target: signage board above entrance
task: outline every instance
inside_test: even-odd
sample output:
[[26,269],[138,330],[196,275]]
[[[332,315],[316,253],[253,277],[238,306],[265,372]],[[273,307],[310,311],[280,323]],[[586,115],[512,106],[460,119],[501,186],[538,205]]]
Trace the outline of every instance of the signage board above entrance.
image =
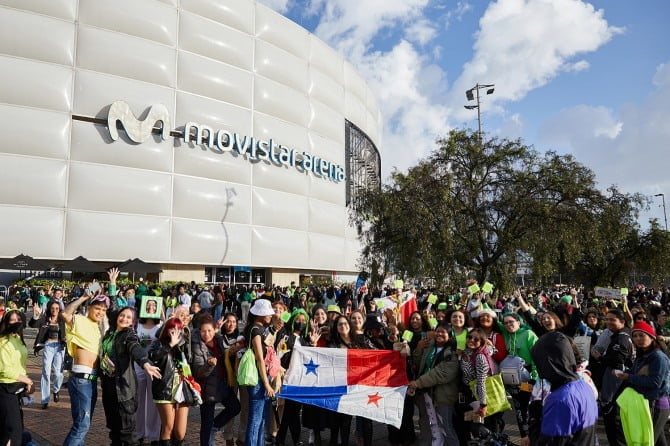
[[113,141],[118,140],[119,136],[116,122],[120,122],[129,139],[138,144],[146,141],[151,135],[157,122],[161,122],[161,139],[166,140],[172,135],[182,138],[184,142],[205,146],[221,154],[228,152],[234,152],[250,160],[262,160],[280,166],[294,167],[301,172],[307,171],[319,176],[339,183],[345,179],[345,172],[343,167],[304,151],[298,151],[277,143],[271,138],[267,140],[260,139],[223,129],[216,130],[209,126],[193,122],[186,122],[183,131],[171,130],[172,123],[167,108],[161,104],[151,106],[145,119],[140,120],[135,116],[127,103],[123,101],[117,101],[110,105],[107,120],[110,137]]

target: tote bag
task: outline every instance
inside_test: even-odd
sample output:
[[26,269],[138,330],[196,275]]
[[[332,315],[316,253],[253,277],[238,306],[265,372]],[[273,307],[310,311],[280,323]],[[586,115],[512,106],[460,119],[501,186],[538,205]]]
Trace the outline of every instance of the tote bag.
[[239,363],[237,381],[239,386],[256,386],[259,379],[255,356],[252,348],[248,348],[243,355]]

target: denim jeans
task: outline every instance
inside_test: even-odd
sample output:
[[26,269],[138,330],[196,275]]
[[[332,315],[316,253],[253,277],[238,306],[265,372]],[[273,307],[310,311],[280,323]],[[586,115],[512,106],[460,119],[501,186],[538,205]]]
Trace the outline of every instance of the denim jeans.
[[249,395],[249,409],[245,442],[245,446],[265,446],[265,420],[269,400],[266,396],[266,391],[261,379],[259,377],[259,383],[255,386],[246,387]]
[[65,353],[64,348],[59,342],[47,342],[43,351],[43,362],[41,380],[41,403],[46,404],[50,402],[51,375],[52,371],[54,376],[53,383],[53,393],[59,392],[62,385],[63,379],[62,367]]
[[73,424],[64,442],[64,446],[77,446],[84,445],[86,435],[89,429],[97,398],[97,381],[93,381],[81,378],[70,377],[68,381],[67,386],[71,402],[71,412]]
[[454,406],[448,405],[442,405],[436,407],[436,411],[438,416],[439,423],[441,424],[444,430],[444,440],[440,439],[445,443],[437,443],[440,444],[450,445],[452,444],[456,445],[460,443],[459,442],[453,423],[454,411]]

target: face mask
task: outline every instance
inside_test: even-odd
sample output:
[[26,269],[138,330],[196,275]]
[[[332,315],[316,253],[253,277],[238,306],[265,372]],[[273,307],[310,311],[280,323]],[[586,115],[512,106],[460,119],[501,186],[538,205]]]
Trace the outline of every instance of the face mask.
[[303,322],[297,322],[293,324],[294,330],[296,330],[302,332],[306,328],[307,324]]
[[14,322],[16,323],[12,323],[8,324],[8,332],[14,334],[18,333],[22,325],[22,323],[20,322]]

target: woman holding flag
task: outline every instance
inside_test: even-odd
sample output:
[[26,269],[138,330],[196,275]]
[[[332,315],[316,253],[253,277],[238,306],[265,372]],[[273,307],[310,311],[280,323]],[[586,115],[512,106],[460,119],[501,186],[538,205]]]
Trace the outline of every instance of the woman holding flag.
[[[333,332],[329,346],[332,348],[355,349],[365,349],[367,346],[364,337],[353,332],[350,322],[346,316],[339,316],[334,320]],[[352,417],[353,416],[341,413],[333,413],[333,418],[331,424],[330,446],[338,446],[338,432],[341,439],[341,445],[349,445],[349,436]],[[371,420],[363,418],[357,417],[361,421],[357,423],[358,431],[362,438],[364,446],[371,446],[373,430]]]

